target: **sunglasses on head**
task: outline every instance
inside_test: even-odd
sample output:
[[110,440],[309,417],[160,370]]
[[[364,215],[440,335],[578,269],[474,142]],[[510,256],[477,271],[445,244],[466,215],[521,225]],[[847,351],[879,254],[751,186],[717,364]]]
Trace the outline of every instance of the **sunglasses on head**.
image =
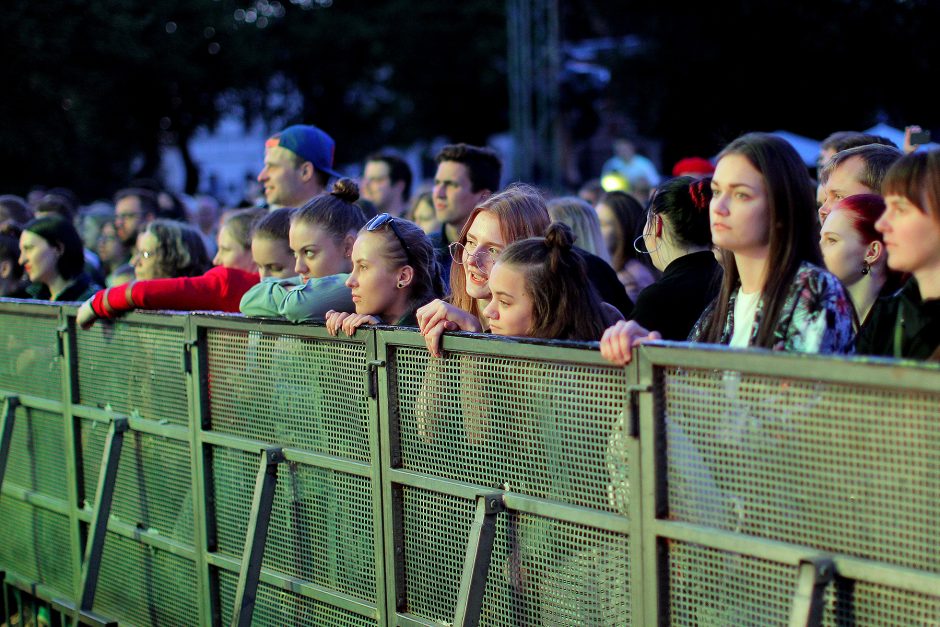
[[388,213],[380,213],[366,223],[365,227],[368,232],[373,232],[378,230],[385,226],[386,224],[390,226],[392,231],[401,245],[410,264],[413,259],[410,248],[402,237],[395,224],[396,218]]

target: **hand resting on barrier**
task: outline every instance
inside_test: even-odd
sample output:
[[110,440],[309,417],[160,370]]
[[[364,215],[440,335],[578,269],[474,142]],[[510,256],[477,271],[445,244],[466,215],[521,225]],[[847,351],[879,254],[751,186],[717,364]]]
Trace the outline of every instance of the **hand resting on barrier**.
[[634,321],[620,321],[605,330],[600,341],[600,349],[603,357],[614,364],[623,365],[628,364],[631,360],[633,347],[646,341],[663,339],[657,331],[650,331],[644,328]]
[[424,336],[427,347],[431,354],[436,357],[441,357],[440,345],[442,334],[446,331],[457,331],[482,332],[482,326],[478,318],[468,312],[442,300],[437,299],[416,310],[416,316],[421,334]]
[[333,336],[337,336],[340,330],[350,337],[354,334],[356,329],[364,324],[374,325],[383,323],[380,319],[372,315],[341,312],[331,310],[326,313],[326,327],[328,332]]
[[81,328],[86,330],[92,327],[99,317],[95,312],[92,306],[92,299],[89,299],[80,306],[77,312],[76,319],[76,323]]

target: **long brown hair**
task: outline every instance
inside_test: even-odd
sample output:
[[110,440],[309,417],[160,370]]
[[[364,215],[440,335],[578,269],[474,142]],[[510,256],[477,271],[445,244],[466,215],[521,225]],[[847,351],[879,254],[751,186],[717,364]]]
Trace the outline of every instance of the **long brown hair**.
[[[821,265],[821,255],[817,238],[816,207],[813,188],[806,168],[795,149],[783,139],[765,133],[750,133],[735,139],[718,155],[718,161],[729,155],[742,155],[761,174],[766,191],[769,231],[769,247],[768,264],[772,271],[768,272],[762,291],[762,314],[755,346],[769,348],[773,347],[776,324],[793,279],[801,263],[806,262]],[[716,305],[703,330],[702,342],[719,343],[729,313],[731,297],[739,287],[740,279],[733,252],[722,250],[724,273],[721,288]]]
[[[489,211],[499,220],[501,235],[507,246],[517,240],[532,237],[543,236],[551,222],[544,199],[534,187],[516,182],[500,192],[485,199],[472,211],[459,235],[458,242],[465,245],[467,240],[467,234],[475,218],[480,212]],[[451,289],[451,303],[463,310],[480,318],[483,312],[478,309],[476,300],[466,293],[466,277],[461,266],[452,260],[450,277]]]

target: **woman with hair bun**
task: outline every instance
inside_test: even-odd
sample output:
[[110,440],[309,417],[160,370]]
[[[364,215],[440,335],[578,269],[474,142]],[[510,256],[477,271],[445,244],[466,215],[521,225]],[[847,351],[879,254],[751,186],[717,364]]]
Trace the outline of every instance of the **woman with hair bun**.
[[249,316],[283,317],[292,322],[304,322],[323,319],[331,309],[352,309],[351,291],[345,284],[352,269],[351,257],[357,232],[366,221],[362,211],[355,203],[359,198],[358,186],[350,179],[344,178],[337,181],[330,192],[318,195],[291,214],[288,234],[290,248],[293,252],[295,278],[267,278],[247,292],[241,300],[240,311]]
[[341,328],[350,337],[359,326],[381,324],[401,326],[417,326],[416,311],[422,304],[442,296],[444,287],[440,269],[431,241],[421,228],[407,220],[383,213],[374,217],[360,230],[352,249],[353,270],[344,284],[351,290],[356,312],[327,311],[326,322],[328,331],[335,336]]
[[483,312],[494,335],[522,336],[538,338],[597,341],[605,329],[605,319],[602,302],[588,279],[583,258],[573,249],[574,237],[570,228],[561,222],[550,225],[544,238],[529,238],[515,242],[504,250],[493,267],[488,281],[492,297]]
[[641,326],[658,331],[664,340],[685,341],[699,316],[718,293],[722,271],[711,249],[711,235],[709,223],[709,205],[711,198],[711,178],[697,179],[684,176],[672,179],[658,187],[651,200],[643,236],[646,252],[650,255],[652,263],[662,274],[661,278],[641,291],[636,302],[632,317]]
[[887,264],[887,255],[882,237],[875,228],[876,223],[885,210],[885,203],[882,196],[871,194],[860,194],[844,198],[832,207],[822,226],[820,244],[827,269],[839,279],[848,292],[854,306],[859,326],[866,321],[876,300],[880,297],[892,294],[901,286],[902,274],[890,269]]

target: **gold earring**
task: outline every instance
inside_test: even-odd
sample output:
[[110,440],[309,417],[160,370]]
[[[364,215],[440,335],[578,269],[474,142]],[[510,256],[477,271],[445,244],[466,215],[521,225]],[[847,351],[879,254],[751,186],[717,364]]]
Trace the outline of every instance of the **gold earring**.
[[404,287],[404,283],[401,281],[400,280],[397,284],[397,287],[400,289]]

